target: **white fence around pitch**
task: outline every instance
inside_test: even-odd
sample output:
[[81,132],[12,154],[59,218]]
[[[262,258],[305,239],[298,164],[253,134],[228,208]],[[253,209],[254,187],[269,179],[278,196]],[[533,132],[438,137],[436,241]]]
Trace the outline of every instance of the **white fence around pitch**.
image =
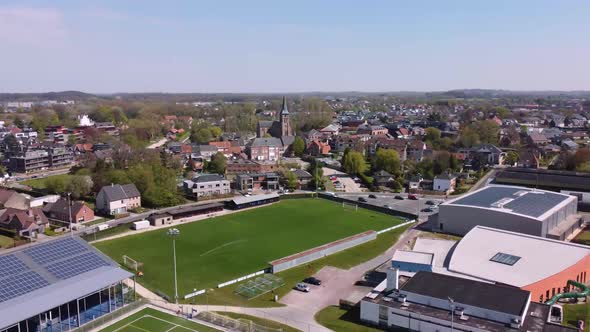
[[412,220],[405,222],[401,224],[396,225],[379,231],[378,230],[377,234],[381,234],[398,228],[402,227],[415,222],[415,220]]
[[217,287],[220,288],[233,284],[237,283],[250,278],[261,275],[265,273],[265,270],[261,270],[261,271],[256,272],[245,276],[219,284],[218,285]]
[[196,291],[185,295],[184,298],[184,299],[188,299],[205,293],[206,291],[205,289],[201,289],[203,290]]

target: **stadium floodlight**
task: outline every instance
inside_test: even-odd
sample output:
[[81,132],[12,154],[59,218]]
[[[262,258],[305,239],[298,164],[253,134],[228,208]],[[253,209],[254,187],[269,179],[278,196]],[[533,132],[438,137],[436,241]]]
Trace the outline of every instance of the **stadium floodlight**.
[[172,228],[167,231],[167,235],[171,237],[172,238],[173,246],[173,253],[174,273],[174,279],[175,299],[175,303],[178,304],[178,298],[177,279],[176,258],[175,243],[175,239],[180,235],[180,231],[176,228]]

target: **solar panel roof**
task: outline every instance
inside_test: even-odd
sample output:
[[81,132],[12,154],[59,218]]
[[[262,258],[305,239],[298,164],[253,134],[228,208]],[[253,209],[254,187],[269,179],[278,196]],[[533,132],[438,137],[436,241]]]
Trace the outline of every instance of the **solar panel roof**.
[[567,195],[541,190],[535,190],[527,188],[510,186],[487,186],[480,190],[464,196],[456,200],[450,202],[447,204],[466,205],[487,208],[500,208],[509,210],[513,212],[537,218],[560,203],[568,199]]
[[[42,294],[55,292],[65,299],[78,297],[88,294],[69,294],[76,291],[69,288],[72,283],[80,285],[84,284],[84,280],[97,277],[105,281],[124,276],[123,279],[132,275],[122,269],[114,262],[78,237],[61,237],[61,238],[8,253],[0,256],[0,312],[21,305],[27,308],[44,305],[36,302],[36,298]],[[107,285],[102,285],[94,280],[91,285],[79,286],[79,288],[99,290]],[[19,314],[28,317],[26,312],[19,309]],[[4,317],[0,317],[0,329],[2,326]],[[37,294],[28,298],[24,296],[32,293]],[[40,312],[30,312],[31,316]]]

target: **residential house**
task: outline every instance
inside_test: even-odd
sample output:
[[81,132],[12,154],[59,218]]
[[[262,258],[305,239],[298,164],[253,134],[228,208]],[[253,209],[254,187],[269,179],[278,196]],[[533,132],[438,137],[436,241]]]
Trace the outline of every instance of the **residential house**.
[[260,189],[275,190],[279,189],[279,174],[272,172],[267,173],[261,173],[239,174],[236,177],[235,181],[236,189],[243,191],[248,191]]
[[0,208],[12,208],[22,210],[27,210],[30,206],[30,196],[18,193],[16,191],[3,189],[0,188]]
[[383,170],[376,172],[373,174],[374,182],[377,185],[383,187],[387,187],[391,186],[391,185],[395,179],[393,175]]
[[273,172],[278,170],[279,166],[278,162],[262,161],[257,161],[239,158],[228,160],[226,166],[226,174],[256,173],[260,173]]
[[141,206],[141,196],[137,188],[134,184],[127,184],[123,185],[115,184],[110,184],[112,185],[102,187],[96,198],[96,210],[109,215],[114,215],[126,213],[130,210]]
[[424,181],[423,177],[419,174],[415,174],[417,175],[411,176],[408,180],[408,186],[409,190],[419,190],[420,188],[421,183]]
[[30,237],[36,237],[37,234],[44,232],[47,227],[49,227],[49,221],[40,208],[29,208],[24,210],[11,208],[9,208],[0,211],[0,228],[13,231],[19,236]]
[[222,176],[218,174],[203,174],[192,179],[183,181],[183,187],[186,193],[198,199],[201,199],[230,194],[231,193],[230,182]]
[[278,161],[281,157],[284,151],[282,142],[279,138],[271,137],[265,137],[263,138],[257,138],[253,141],[249,147],[249,156],[251,160],[262,161]]
[[433,190],[436,191],[444,192],[448,194],[454,192],[455,188],[456,188],[457,176],[449,172],[446,172],[441,174],[434,177],[433,186]]
[[309,172],[303,170],[297,169],[293,171],[294,174],[297,178],[297,189],[305,189],[310,185],[308,184],[312,181],[313,177]]
[[313,156],[321,156],[326,155],[330,153],[331,149],[330,145],[321,141],[317,140],[313,140],[308,144],[307,149],[307,153]]
[[384,136],[388,134],[388,129],[382,126],[378,125],[362,124],[364,125],[360,125],[357,129],[357,134],[364,134],[372,136]]
[[528,138],[529,144],[533,145],[534,146],[542,146],[550,143],[551,141],[542,133],[533,131],[528,134]]
[[62,198],[53,203],[48,203],[43,207],[43,211],[48,218],[70,223],[70,214],[71,216],[71,222],[78,223],[92,221],[94,218],[94,211],[82,201],[71,201],[68,205],[68,199]]
[[336,124],[331,124],[319,130],[323,137],[328,138],[330,138],[338,135],[340,131],[340,126]]

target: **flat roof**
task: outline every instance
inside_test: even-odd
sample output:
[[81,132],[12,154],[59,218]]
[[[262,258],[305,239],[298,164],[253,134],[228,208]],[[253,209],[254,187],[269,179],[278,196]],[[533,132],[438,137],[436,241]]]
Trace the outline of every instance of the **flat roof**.
[[119,265],[78,237],[63,236],[57,239],[16,250],[0,255],[0,322],[0,329],[8,327],[23,320],[45,311],[94,292],[133,275],[119,267]]
[[246,196],[233,198],[232,201],[237,205],[239,205],[254,202],[268,199],[279,198],[279,195],[276,193],[273,193],[269,194],[253,195],[248,197]]
[[418,272],[400,288],[401,293],[406,292],[427,296],[447,301],[450,296],[457,303],[463,304],[518,316],[521,316],[525,308],[529,301],[530,292],[514,287],[486,283],[478,281],[424,271]]
[[[448,269],[453,272],[459,273],[489,281],[502,283],[518,287],[524,287],[557,274],[574,265],[590,254],[590,247],[572,243],[481,226],[476,226],[463,237],[458,243],[451,255]],[[511,265],[506,263],[512,263],[515,259],[507,259],[501,262],[492,259],[498,257],[504,258],[511,256],[519,258]]]
[[209,203],[200,205],[192,206],[188,206],[174,209],[166,211],[166,212],[162,214],[168,214],[172,216],[173,216],[186,213],[202,211],[202,210],[206,210],[212,208],[219,208],[224,206],[223,203],[215,202],[211,203]]
[[433,253],[405,250],[396,250],[392,258],[392,261],[405,262],[417,264],[433,265],[434,255]]
[[590,191],[590,173],[584,173],[569,171],[549,170],[539,169],[509,168],[498,172],[495,178],[498,183],[515,184],[548,187],[563,189],[569,189],[585,191]]
[[516,186],[489,185],[473,192],[464,195],[458,198],[442,203],[441,206],[465,206],[482,208],[522,215],[537,219],[541,219],[543,215],[550,213],[567,201],[577,200],[574,196],[548,191]]

